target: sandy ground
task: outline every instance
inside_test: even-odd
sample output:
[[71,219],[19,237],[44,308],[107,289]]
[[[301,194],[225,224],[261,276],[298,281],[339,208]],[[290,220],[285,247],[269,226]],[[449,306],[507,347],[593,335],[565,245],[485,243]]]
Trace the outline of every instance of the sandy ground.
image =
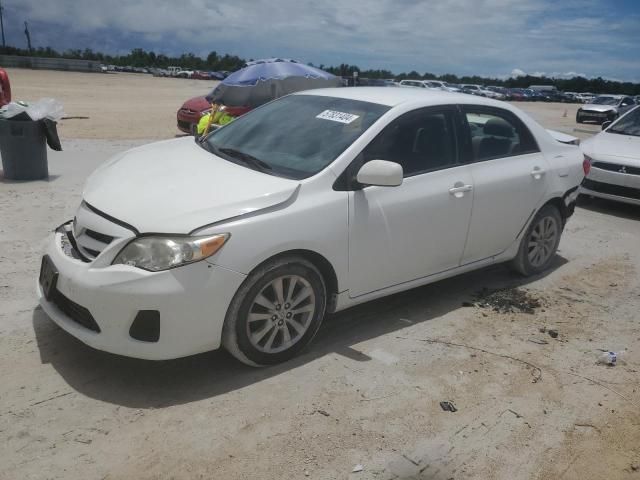
[[[41,256],[41,242],[49,229],[71,217],[80,200],[82,183],[90,172],[112,154],[143,142],[126,138],[158,138],[138,131],[135,120],[124,132],[120,123],[100,119],[102,127],[93,129],[94,115],[86,124],[63,123],[65,152],[50,152],[50,181],[0,184],[0,479],[110,479],[405,479],[640,479],[640,280],[640,210],[600,201],[583,202],[567,226],[553,270],[542,277],[524,280],[500,265],[376,301],[338,314],[326,322],[312,346],[301,357],[283,365],[262,369],[245,368],[222,350],[169,362],[148,362],[118,357],[90,349],[55,326],[38,307],[33,292]],[[168,113],[164,138],[172,135],[173,112],[181,98],[196,93],[200,84],[177,80],[39,72],[10,72],[17,94],[62,98],[70,115],[86,115],[86,100],[66,101],[89,91],[97,98],[106,98],[119,77],[129,86],[113,88],[134,100],[133,86],[151,92],[145,81],[164,91],[163,102]],[[543,303],[534,314],[496,312],[488,308],[462,306],[483,288],[509,287],[523,288]],[[625,351],[616,368],[596,364],[599,348]],[[538,104],[530,106],[552,129],[558,117]],[[100,103],[111,112],[129,112],[119,95],[120,100]],[[452,401],[459,411],[444,412],[438,402]],[[111,140],[75,140],[93,133],[103,139],[112,131]],[[162,102],[148,100],[146,95],[139,110]],[[24,85],[18,85],[21,76],[36,75]],[[555,339],[540,329],[558,329]],[[351,473],[359,463],[363,471]]]
[[105,74],[17,69],[7,69],[11,82],[13,100],[36,100],[43,97],[52,97],[63,103],[67,117],[89,117],[89,118],[62,120],[59,124],[59,133],[62,138],[87,139],[164,139],[183,134],[176,127],[176,112],[184,101],[192,97],[205,95],[211,91],[218,82],[212,81],[154,77],[146,74],[113,73]]
[[[11,81],[14,100],[36,100],[43,97],[53,97],[63,103],[67,115],[71,117],[90,117],[86,119],[76,119],[62,120],[59,125],[59,132],[62,138],[79,139],[164,139],[183,134],[176,127],[176,112],[185,100],[195,96],[205,95],[213,89],[218,82],[208,81],[153,77],[149,75],[120,73],[102,74],[14,69],[8,69]],[[599,130],[598,126],[585,124],[577,125],[574,120],[578,104],[559,104],[519,102],[515,104],[526,111],[546,127],[582,138],[586,138]]]

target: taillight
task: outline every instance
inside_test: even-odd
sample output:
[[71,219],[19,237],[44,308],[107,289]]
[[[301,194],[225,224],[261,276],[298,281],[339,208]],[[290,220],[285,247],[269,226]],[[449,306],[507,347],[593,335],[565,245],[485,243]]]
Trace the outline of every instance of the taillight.
[[585,176],[586,176],[590,173],[592,160],[589,156],[585,155],[584,154],[583,167],[583,168]]

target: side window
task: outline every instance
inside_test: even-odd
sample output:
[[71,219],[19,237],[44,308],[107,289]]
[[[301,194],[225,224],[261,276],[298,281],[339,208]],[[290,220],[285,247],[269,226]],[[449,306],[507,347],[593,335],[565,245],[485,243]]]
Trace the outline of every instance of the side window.
[[424,110],[408,113],[395,120],[381,132],[363,151],[363,163],[375,159],[392,161],[402,165],[405,177],[452,166],[457,163],[457,154],[453,112],[446,110]]
[[622,102],[623,107],[624,106],[633,105],[636,103],[633,99],[629,97],[625,97]]
[[466,118],[470,129],[472,150],[475,161],[480,161],[498,158],[525,154],[539,151],[533,136],[523,123],[508,112],[465,109]]

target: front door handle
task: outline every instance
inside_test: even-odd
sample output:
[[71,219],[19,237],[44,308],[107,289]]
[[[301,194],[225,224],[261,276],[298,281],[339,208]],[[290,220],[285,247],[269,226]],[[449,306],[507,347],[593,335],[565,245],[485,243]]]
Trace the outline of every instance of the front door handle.
[[542,178],[545,174],[546,172],[542,169],[539,167],[534,167],[532,171],[530,173],[533,178],[537,180]]
[[449,193],[457,198],[461,198],[463,197],[465,192],[469,192],[473,189],[472,185],[464,184],[461,182],[456,182],[456,183],[453,187],[449,189]]

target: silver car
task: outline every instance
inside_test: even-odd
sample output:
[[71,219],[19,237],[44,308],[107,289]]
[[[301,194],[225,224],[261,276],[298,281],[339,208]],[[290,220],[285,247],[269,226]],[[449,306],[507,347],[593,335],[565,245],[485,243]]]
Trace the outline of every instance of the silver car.
[[576,123],[582,123],[585,121],[595,121],[601,123],[614,120],[625,113],[637,104],[633,97],[620,95],[601,95],[578,109],[576,116]]
[[585,162],[590,163],[590,169],[583,182],[580,190],[582,194],[636,205],[640,205],[640,107],[636,107],[613,123],[605,122],[601,133],[581,143],[581,148],[585,156]]

